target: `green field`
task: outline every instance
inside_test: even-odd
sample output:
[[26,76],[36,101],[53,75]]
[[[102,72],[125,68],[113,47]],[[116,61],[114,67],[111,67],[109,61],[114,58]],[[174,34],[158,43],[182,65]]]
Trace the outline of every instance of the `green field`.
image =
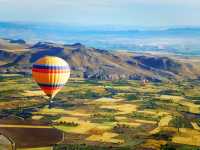
[[[61,144],[54,145],[54,149],[90,150],[97,149],[153,149],[157,150],[162,149],[166,150],[169,149],[188,150],[190,149],[197,150],[200,146],[200,80],[195,80],[176,82],[168,82],[156,83],[150,82],[146,85],[141,85],[140,81],[132,80],[104,81],[90,80],[86,80],[78,78],[72,78],[54,99],[55,101],[49,109],[47,105],[47,99],[33,80],[29,77],[14,75],[5,76],[1,75],[0,80],[0,119],[15,115],[16,119],[35,120],[43,122],[47,122],[52,126],[64,132],[65,137]],[[26,125],[16,126],[7,124],[9,128],[26,127]]]

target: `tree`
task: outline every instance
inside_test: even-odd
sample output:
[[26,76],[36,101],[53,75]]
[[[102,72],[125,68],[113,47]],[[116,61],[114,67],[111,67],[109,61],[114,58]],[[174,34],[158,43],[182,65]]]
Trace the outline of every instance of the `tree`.
[[176,149],[173,145],[169,144],[165,144],[167,145],[161,145],[161,148],[159,149],[164,150],[176,150]]
[[184,128],[185,127],[190,128],[191,126],[190,122],[186,120],[183,116],[175,116],[173,120],[172,121],[173,126],[177,128],[178,130],[178,132],[180,132],[180,128]]

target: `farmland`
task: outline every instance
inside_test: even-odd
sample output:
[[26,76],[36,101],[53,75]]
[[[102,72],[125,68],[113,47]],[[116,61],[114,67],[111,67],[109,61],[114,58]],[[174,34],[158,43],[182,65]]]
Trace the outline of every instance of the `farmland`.
[[[54,99],[54,103],[49,107],[47,98],[33,80],[29,76],[25,76],[13,74],[14,75],[1,75],[0,80],[0,117],[6,121],[0,123],[0,130],[6,130],[6,132],[15,132],[19,134],[21,128],[32,131],[43,130],[51,130],[51,128],[57,129],[64,134],[64,139],[52,147],[56,150],[63,149],[81,150],[90,149],[136,149],[140,150],[145,149],[151,149],[155,150],[172,148],[180,150],[185,149],[190,149],[197,150],[200,146],[199,138],[200,134],[200,81],[194,80],[171,82],[150,82],[143,86],[138,80],[119,80],[111,81],[85,80],[81,78],[72,78]],[[29,123],[30,121],[41,122],[41,125],[33,126]],[[23,124],[16,123],[16,121],[24,119]],[[51,148],[41,148],[37,145],[39,149],[45,150]],[[9,118],[16,119],[14,124]],[[31,148],[32,147],[20,147],[19,149]]]

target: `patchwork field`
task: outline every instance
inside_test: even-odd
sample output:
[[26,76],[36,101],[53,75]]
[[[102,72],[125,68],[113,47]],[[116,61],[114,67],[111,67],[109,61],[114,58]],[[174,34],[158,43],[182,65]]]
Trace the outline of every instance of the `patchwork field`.
[[[156,83],[149,82],[147,85],[141,85],[140,81],[119,80],[117,81],[101,81],[85,80],[78,78],[73,78],[68,82],[64,88],[55,98],[53,104],[48,105],[48,99],[35,83],[28,77],[17,75],[1,75],[0,82],[0,118],[7,121],[0,124],[1,131],[6,128],[6,132],[20,132],[16,129],[33,131],[37,132],[37,129],[46,130],[52,129],[57,129],[64,134],[63,140],[56,145],[54,145],[54,149],[58,150],[63,148],[75,150],[95,149],[134,149],[138,150],[149,149],[157,150],[162,149],[166,150],[170,148],[174,148],[180,150],[198,150],[200,143],[199,139],[200,135],[200,92],[198,92],[200,84],[199,80],[168,83],[170,82]],[[28,121],[35,121],[48,124],[48,126],[43,125],[31,126]],[[52,148],[41,144],[36,146],[37,150],[43,150]],[[24,120],[24,124],[15,124],[9,119]],[[31,150],[30,147],[23,147],[24,150]]]

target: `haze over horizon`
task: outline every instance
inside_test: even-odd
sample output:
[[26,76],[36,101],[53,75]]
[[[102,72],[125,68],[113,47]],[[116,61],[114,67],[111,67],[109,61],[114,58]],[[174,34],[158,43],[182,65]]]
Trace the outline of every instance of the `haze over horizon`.
[[40,41],[47,41],[70,44],[75,43],[81,43],[87,46],[111,50],[126,50],[143,52],[148,51],[170,52],[178,54],[191,55],[200,55],[200,46],[199,42],[200,38],[200,0],[189,0],[184,2],[181,0],[105,0],[98,1],[92,0],[75,0],[71,1],[63,0],[19,0],[0,0],[0,38],[22,39],[32,43]]
[[162,0],[121,0],[117,1],[113,0],[103,0],[99,1],[87,0],[76,0],[72,1],[60,0],[55,1],[51,0],[45,0],[41,1],[37,0],[21,0],[20,2],[17,0],[0,0],[0,21],[17,22],[45,23],[54,24],[58,23],[67,25],[88,26],[101,26],[105,25],[112,26],[118,26],[149,27],[184,26],[200,26],[200,1],[196,0],[192,0],[184,2],[184,4],[182,0],[170,0],[166,1]]

